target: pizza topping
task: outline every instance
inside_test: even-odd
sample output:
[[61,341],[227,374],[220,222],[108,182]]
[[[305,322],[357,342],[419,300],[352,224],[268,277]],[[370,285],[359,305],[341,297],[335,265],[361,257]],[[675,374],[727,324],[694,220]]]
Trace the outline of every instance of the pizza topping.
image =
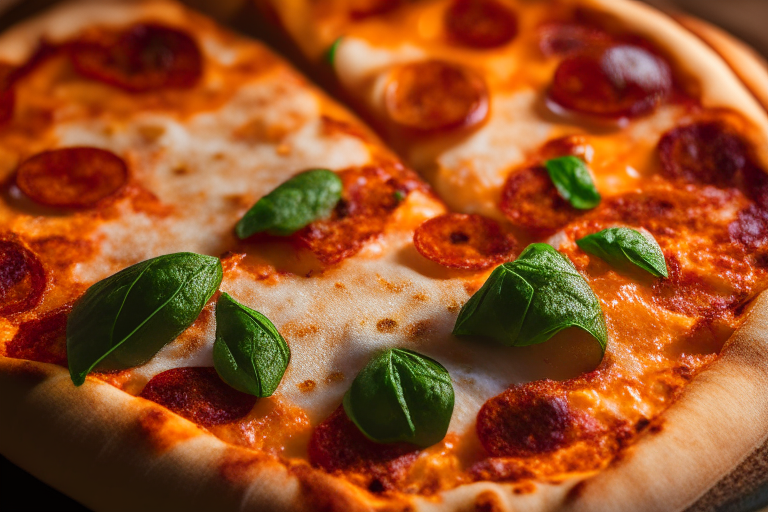
[[445,13],[445,26],[449,36],[458,43],[471,48],[484,49],[495,48],[509,43],[517,35],[517,18],[514,12],[496,0],[454,0]]
[[213,358],[215,368],[222,380],[239,391],[259,397],[267,397],[272,395],[282,379],[290,359],[290,350],[284,339],[266,316],[239,303],[226,293],[223,293],[216,302],[216,336],[213,348]]
[[507,346],[526,346],[545,342],[562,330],[571,327],[579,327],[595,338],[604,352],[607,344],[607,330],[600,302],[588,284],[568,259],[549,245],[540,243],[531,245],[525,249],[516,261],[499,266],[482,286],[461,309],[453,331],[453,335],[486,337]]
[[346,414],[369,439],[381,443],[407,442],[422,447],[428,447],[442,440],[447,432],[454,406],[454,392],[448,371],[437,361],[412,351],[403,349],[390,349],[372,359],[357,376],[344,397],[343,404]]
[[548,173],[547,169],[543,167],[531,167],[512,173],[506,181],[502,191],[500,207],[505,217],[515,225],[526,230],[535,237],[545,237],[552,234],[579,216],[581,212],[574,207],[560,195]]
[[607,46],[611,43],[612,39],[608,34],[594,27],[572,23],[553,22],[542,25],[539,29],[539,47],[543,55],[547,57],[558,56],[567,56]]
[[442,61],[431,60],[401,65],[393,71],[385,91],[385,107],[390,120],[402,128],[426,133],[474,126],[483,121],[489,113],[489,94],[483,79],[467,69]]
[[618,268],[625,268],[631,265],[635,265],[657,277],[669,277],[663,253],[657,242],[650,233],[643,232],[628,228],[610,228],[587,236],[576,241],[577,245],[586,252],[597,256]]
[[496,221],[479,215],[449,213],[430,219],[419,226],[414,235],[414,245],[422,256],[446,267],[475,270],[485,269],[508,260],[515,249],[515,242],[511,236],[504,234]]
[[760,249],[765,248],[768,243],[768,211],[758,207],[754,204],[738,213],[737,218],[728,226],[730,238],[734,241],[744,245],[751,249]]
[[246,416],[256,403],[256,397],[232,389],[219,378],[213,367],[187,367],[168,370],[157,375],[148,382],[139,396],[154,402],[199,425],[210,427],[236,421]]
[[566,156],[549,160],[545,164],[548,173],[559,194],[575,208],[583,210],[595,208],[600,203],[601,197],[595,186],[593,179],[585,163],[579,158],[572,156]]
[[13,85],[13,80],[16,68],[8,64],[0,63],[0,124],[6,123],[12,119],[14,114],[16,98],[15,93],[15,89]]
[[71,59],[76,70],[84,76],[104,82],[130,92],[141,93],[165,88],[172,89],[190,88],[197,84],[202,74],[203,59],[197,42],[186,33],[177,29],[157,24],[141,23],[133,26],[119,33],[102,33],[99,41],[86,40],[71,44]]
[[557,68],[548,97],[555,103],[563,108],[584,114],[607,118],[635,117],[652,112],[670,92],[672,87],[672,75],[668,64],[659,57],[647,50],[638,46],[624,44],[610,47],[598,53],[580,54],[566,58]]
[[338,37],[330,46],[325,53],[324,58],[327,63],[332,67],[334,66],[337,52],[340,45],[344,37]]
[[351,0],[351,6],[350,15],[353,20],[361,20],[370,17],[384,14],[398,7],[403,4],[404,0]]
[[568,396],[562,387],[551,381],[531,383],[513,387],[485,403],[478,414],[477,421],[477,432],[482,445],[492,457],[532,457],[553,452],[566,447],[580,440],[600,434],[602,426],[587,414],[577,410],[569,403]]
[[41,317],[21,323],[17,332],[6,347],[6,356],[8,357],[67,366],[66,343],[66,326],[68,314],[71,308],[66,306],[48,313]]
[[46,151],[35,155],[22,163],[17,170],[16,183],[20,190],[31,199],[38,203],[48,206],[79,209],[92,207],[103,199],[113,194],[123,186],[128,178],[128,170],[123,160],[110,151],[91,147],[69,147]]
[[332,415],[316,427],[309,442],[308,451],[310,463],[329,472],[344,471],[357,472],[368,479],[368,487],[373,490],[386,490],[394,488],[397,481],[401,479],[415,460],[419,452],[418,447],[405,443],[382,444],[372,441],[366,437],[345,414],[343,407],[339,407]]
[[340,199],[343,185],[342,181],[332,170],[316,169],[303,172],[293,177],[259,200],[243,217],[236,226],[236,233],[239,238],[244,239],[256,233],[266,232],[273,235],[282,236],[290,235],[316,220],[328,217]]
[[46,277],[44,268],[35,254],[16,240],[5,239],[0,241],[0,315],[5,316],[30,310],[40,302],[46,286]]
[[87,374],[97,366],[104,369],[123,369],[142,365],[195,321],[205,305],[218,288],[223,276],[221,264],[217,258],[190,253],[176,253],[155,258],[133,265],[91,286],[76,303],[69,317],[67,328],[67,350],[70,373],[74,385],[82,385]]
[[706,121],[677,127],[665,133],[658,144],[658,152],[661,162],[663,174],[668,178],[694,183],[710,184],[722,187],[733,186],[738,174],[748,162],[747,147],[742,138],[725,124],[717,121]]
[[338,202],[329,219],[315,221],[292,236],[296,242],[312,251],[319,260],[326,265],[335,264],[357,253],[366,241],[380,234],[386,226],[389,216],[402,202],[402,198],[416,185],[416,181],[400,180],[381,167],[368,166],[341,171],[337,173],[343,184],[342,199]]

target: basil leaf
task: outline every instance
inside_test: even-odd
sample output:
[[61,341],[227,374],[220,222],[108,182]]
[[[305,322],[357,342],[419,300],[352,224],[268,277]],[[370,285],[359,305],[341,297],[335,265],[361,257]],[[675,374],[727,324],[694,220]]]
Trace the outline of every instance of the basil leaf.
[[575,208],[580,209],[593,209],[601,202],[601,197],[595,186],[591,175],[585,163],[579,158],[572,156],[566,156],[546,161],[545,166],[549,175],[559,194]]
[[343,405],[347,415],[369,439],[380,443],[407,442],[423,447],[428,447],[442,440],[447,432],[454,406],[454,392],[449,374],[444,367],[432,359],[409,350],[401,349],[391,349],[372,359],[357,376],[343,399]]
[[607,343],[607,331],[600,303],[588,284],[567,258],[547,244],[533,244],[526,248],[516,261],[504,264],[497,268],[478,292],[473,295],[460,311],[453,332],[457,336],[472,335],[486,337],[508,346],[523,346],[543,343],[560,331],[569,327],[578,327],[592,335],[598,341],[604,353]]
[[330,215],[340,198],[343,186],[341,180],[334,172],[324,169],[317,169],[304,172],[293,177],[259,200],[243,217],[236,226],[236,234],[242,240],[256,233],[265,232],[279,236],[288,236],[316,220]]
[[284,374],[290,359],[290,350],[284,339],[266,316],[237,302],[230,295],[223,293],[216,302],[216,337],[213,347],[213,359],[215,368],[222,380],[235,389],[259,397],[271,396],[278,386]]
[[336,54],[344,36],[341,36],[336,39],[326,51],[324,55],[325,61],[332,67],[334,67]]
[[77,302],[69,315],[66,329],[68,365],[73,383],[79,386],[84,382],[86,375],[96,367],[107,369],[123,369],[142,365],[152,358],[160,349],[175,338],[196,320],[206,303],[218,288],[223,276],[221,264],[218,258],[190,253],[178,253],[158,257],[133,265],[91,286]]
[[587,236],[575,242],[583,250],[598,257],[619,268],[624,268],[630,265],[635,265],[657,277],[669,277],[663,252],[654,238],[649,234],[629,228],[610,228]]

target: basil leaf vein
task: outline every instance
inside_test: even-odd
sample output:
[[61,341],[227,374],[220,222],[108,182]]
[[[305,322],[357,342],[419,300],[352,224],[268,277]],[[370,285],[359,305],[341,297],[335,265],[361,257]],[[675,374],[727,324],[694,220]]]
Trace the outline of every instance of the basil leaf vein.
[[454,391],[448,371],[437,361],[413,351],[394,348],[374,357],[357,376],[343,399],[343,406],[347,415],[367,438],[380,443],[407,442],[423,447],[430,446],[442,440],[447,432],[454,406]]
[[282,379],[290,360],[290,349],[272,322],[264,315],[239,303],[227,293],[223,293],[216,302],[216,336],[213,348],[214,367],[222,380],[235,389],[259,397],[271,396],[277,388]]
[[104,369],[122,369],[138,366],[147,362],[163,347],[193,323],[218,287],[223,277],[221,264],[218,258],[190,253],[176,253],[151,259],[129,267],[91,286],[77,302],[69,315],[67,325],[67,355],[71,378],[75,385],[82,385],[87,374],[97,367]]
[[237,224],[235,230],[238,237],[244,239],[257,233],[266,232],[273,235],[282,236],[290,235],[318,219],[329,216],[341,197],[343,186],[341,179],[332,171],[325,169],[314,169],[299,174],[280,185],[257,202],[242,218]]
[[650,273],[654,276],[668,278],[668,273],[665,258],[660,246],[650,234],[629,228],[620,227],[610,228],[587,236],[576,241],[577,245],[586,252],[594,255],[619,268],[625,268],[629,265],[634,265]]
[[460,311],[453,332],[457,336],[479,336],[489,338],[508,346],[523,346],[543,343],[562,330],[569,327],[578,327],[590,334],[597,340],[604,352],[607,345],[607,330],[600,302],[586,281],[567,258],[547,244],[533,244],[524,250],[516,261],[504,264],[496,268],[478,292],[473,295]]
[[601,197],[595,186],[593,179],[585,163],[579,158],[572,156],[567,156],[548,160],[545,164],[548,173],[559,194],[575,208],[585,210],[594,208],[601,202]]

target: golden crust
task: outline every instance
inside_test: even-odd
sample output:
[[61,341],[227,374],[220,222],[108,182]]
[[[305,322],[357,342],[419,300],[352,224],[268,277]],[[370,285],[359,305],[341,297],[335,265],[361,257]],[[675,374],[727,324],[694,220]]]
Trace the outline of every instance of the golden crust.
[[[302,464],[288,466],[244,448],[230,446],[182,418],[149,401],[134,397],[90,377],[82,388],[73,387],[65,370],[56,366],[0,357],[0,450],[6,457],[95,510],[294,510],[307,509],[350,510],[406,508],[407,504],[378,502],[352,486]],[[515,496],[510,485],[479,483],[458,488],[432,499],[417,499],[413,505],[420,510],[681,510],[691,504],[765,441],[768,430],[768,342],[768,296],[757,299],[746,323],[727,344],[720,359],[695,379],[678,403],[664,414],[661,431],[640,441],[625,457],[607,470],[587,480],[539,486],[536,492]],[[749,86],[753,78],[759,85],[758,60],[735,44],[719,44],[710,42]],[[0,40],[10,53],[3,56],[20,60],[41,28],[32,23],[13,30]],[[757,124],[765,126],[765,112],[755,112],[757,103],[744,97],[741,86],[736,106],[745,109]],[[628,13],[639,16],[638,25],[669,20],[648,9],[633,13],[627,6]],[[705,60],[720,59],[699,43],[696,53]],[[664,30],[681,32],[678,39],[695,46],[680,28]],[[63,19],[65,10],[47,20]]]

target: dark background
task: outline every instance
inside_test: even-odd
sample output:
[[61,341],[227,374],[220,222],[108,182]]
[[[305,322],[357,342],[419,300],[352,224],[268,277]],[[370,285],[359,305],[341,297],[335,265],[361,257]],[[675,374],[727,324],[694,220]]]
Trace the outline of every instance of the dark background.
[[[768,56],[768,0],[646,0],[651,4],[666,9],[678,9],[691,13],[717,25],[736,35],[759,51],[763,56]],[[0,512],[89,512],[87,508],[38,480],[0,455]],[[0,31],[58,1],[54,0],[0,0]],[[240,20],[229,24],[253,36],[253,28],[248,28],[248,19],[254,19],[255,12],[241,13],[243,0],[186,0],[189,4],[203,5],[208,3],[214,7],[216,17],[223,20]],[[740,507],[728,509],[749,512],[768,506],[768,493],[765,489],[746,498]]]

